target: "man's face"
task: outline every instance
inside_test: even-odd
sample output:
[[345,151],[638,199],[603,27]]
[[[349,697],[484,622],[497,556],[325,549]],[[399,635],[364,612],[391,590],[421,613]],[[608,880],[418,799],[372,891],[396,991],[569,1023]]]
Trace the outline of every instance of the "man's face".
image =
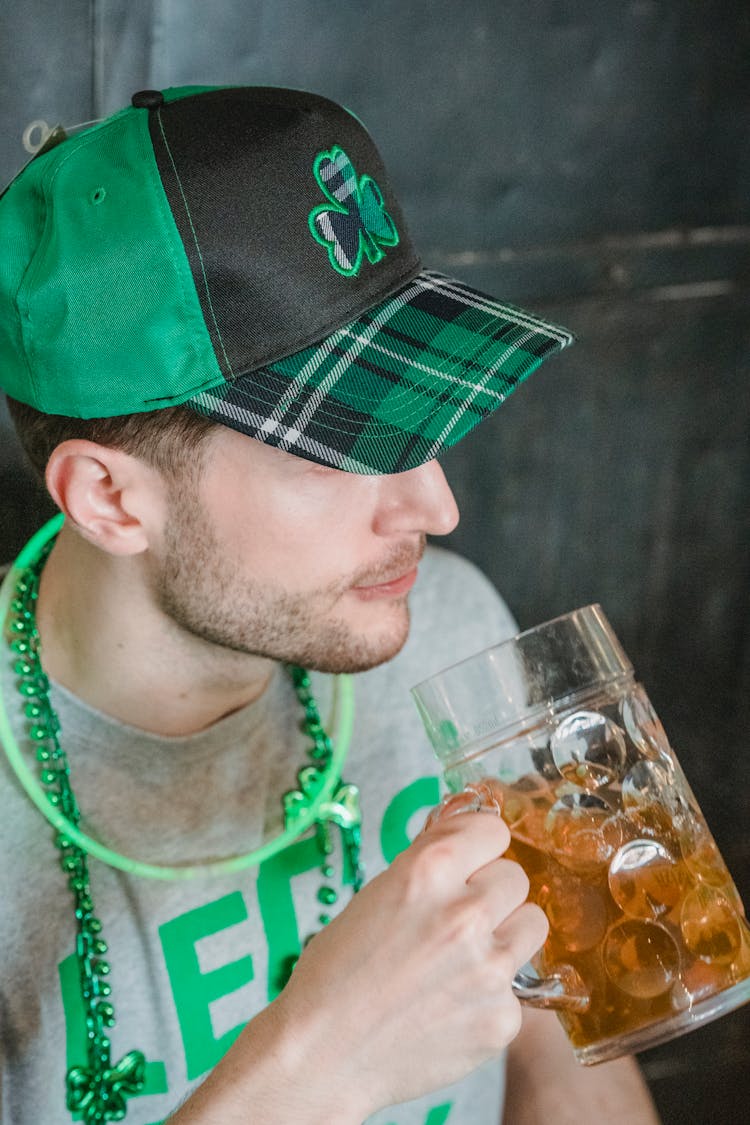
[[219,426],[207,439],[203,473],[195,486],[171,486],[163,550],[157,553],[154,583],[158,603],[173,623],[192,635],[225,648],[291,662],[325,672],[360,671],[392,658],[404,644],[409,630],[408,592],[413,584],[427,534],[447,534],[458,522],[456,502],[436,461],[407,472],[388,476],[360,476],[320,466]]

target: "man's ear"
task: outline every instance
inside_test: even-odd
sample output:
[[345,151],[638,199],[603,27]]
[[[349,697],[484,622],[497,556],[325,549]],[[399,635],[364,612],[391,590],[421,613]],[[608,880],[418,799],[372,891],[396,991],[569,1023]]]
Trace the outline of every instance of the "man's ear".
[[45,473],[46,484],[52,498],[70,522],[86,540],[111,554],[121,556],[138,554],[148,549],[151,536],[165,510],[166,485],[158,471],[136,457],[119,450],[81,439],[70,439],[59,444],[50,456]]

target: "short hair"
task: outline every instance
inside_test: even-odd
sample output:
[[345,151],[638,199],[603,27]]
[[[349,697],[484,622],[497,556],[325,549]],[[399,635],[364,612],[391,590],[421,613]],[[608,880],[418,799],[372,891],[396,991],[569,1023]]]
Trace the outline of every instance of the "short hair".
[[54,449],[65,440],[84,439],[119,450],[140,458],[173,480],[179,479],[188,471],[194,473],[200,468],[200,458],[195,457],[207,435],[218,427],[218,423],[184,406],[167,407],[149,412],[88,419],[43,413],[6,395],[9,412],[23,449],[34,471],[43,483],[48,461]]

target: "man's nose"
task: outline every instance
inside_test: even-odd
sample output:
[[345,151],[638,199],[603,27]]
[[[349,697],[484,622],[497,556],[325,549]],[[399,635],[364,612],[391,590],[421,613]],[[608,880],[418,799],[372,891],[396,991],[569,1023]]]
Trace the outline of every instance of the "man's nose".
[[382,535],[403,534],[409,532],[436,535],[446,535],[455,528],[459,520],[459,514],[455,499],[442,469],[436,460],[432,460],[414,469],[382,477],[381,500],[377,510],[375,531]]

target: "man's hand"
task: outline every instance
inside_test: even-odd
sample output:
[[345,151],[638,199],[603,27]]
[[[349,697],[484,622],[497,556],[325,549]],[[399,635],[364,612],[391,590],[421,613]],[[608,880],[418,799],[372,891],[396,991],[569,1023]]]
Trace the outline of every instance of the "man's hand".
[[[300,960],[281,1004],[295,1021],[303,1014],[321,1043],[329,1037],[348,1046],[336,1066],[340,1079],[367,1094],[363,1112],[408,1099],[454,1081],[502,1050],[519,1031],[521,1009],[510,988],[513,975],[544,942],[548,926],[542,910],[524,902],[530,885],[519,865],[499,857],[509,844],[509,830],[498,817],[481,813],[456,816],[431,828],[364,890],[326,931],[315,937]],[[337,1001],[332,1008],[327,990],[332,973]]]
[[176,1125],[195,1125],[220,1119],[227,1125],[252,1118],[255,1125],[357,1124],[380,1107],[412,1098],[456,1080],[505,1048],[520,1029],[522,1011],[510,987],[514,974],[544,942],[549,925],[541,909],[525,902],[529,881],[516,863],[500,858],[510,842],[508,828],[496,815],[478,813],[449,817],[434,824],[372,882],[306,947],[283,994],[251,1023],[203,1086],[173,1119]]

